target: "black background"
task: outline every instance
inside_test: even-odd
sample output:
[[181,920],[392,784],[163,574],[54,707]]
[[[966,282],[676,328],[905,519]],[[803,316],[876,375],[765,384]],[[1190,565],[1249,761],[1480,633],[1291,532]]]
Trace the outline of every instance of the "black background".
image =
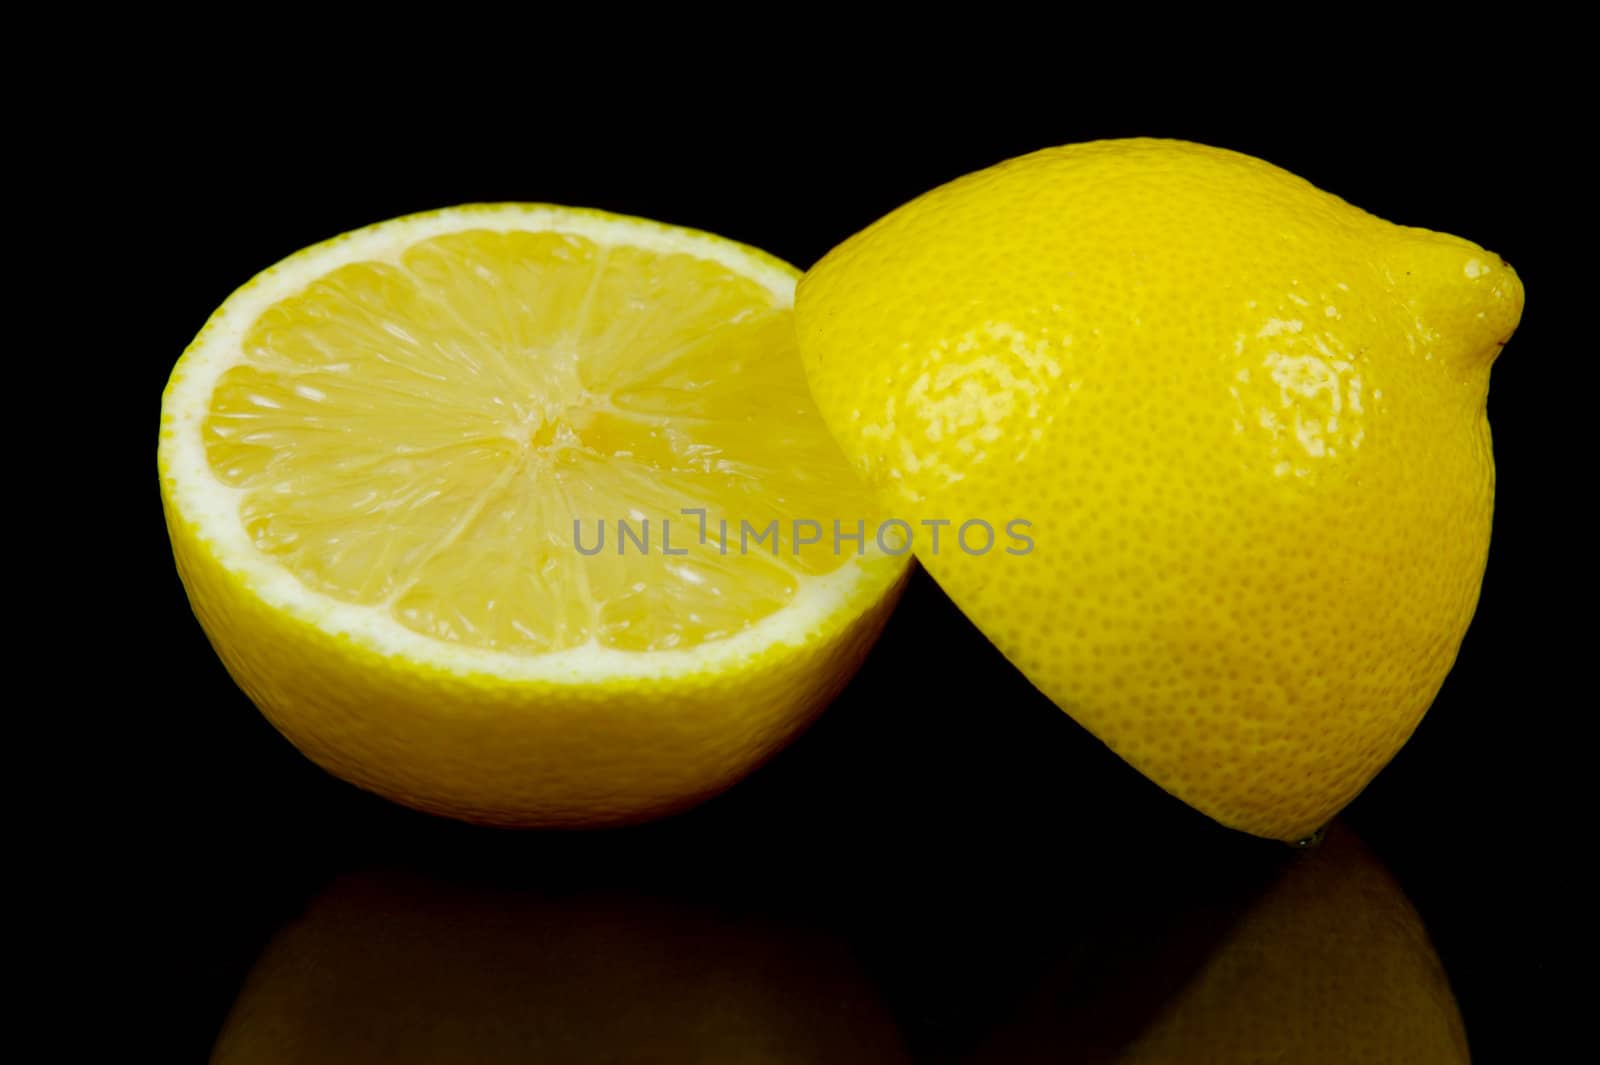
[[286,109],[218,127],[179,99],[137,111],[137,132],[86,147],[93,168],[130,190],[118,242],[140,296],[117,357],[134,376],[123,402],[136,422],[124,456],[129,497],[123,565],[143,578],[106,621],[154,641],[125,688],[158,695],[112,732],[125,775],[83,843],[124,857],[118,874],[141,902],[127,911],[159,944],[162,1059],[200,1061],[260,945],[334,870],[395,861],[506,878],[548,869],[644,884],[666,874],[713,886],[736,904],[818,912],[852,932],[918,1052],[932,1060],[972,1040],[1035,961],[1039,945],[1076,923],[1185,921],[1197,895],[1226,892],[1283,859],[1287,848],[1222,831],[1159,792],[1031,690],[920,573],[858,680],[808,734],[747,782],[691,814],[641,829],[586,835],[491,832],[415,815],[354,790],[311,766],[267,725],[229,680],[193,618],[172,566],[155,483],[155,441],[161,389],[175,359],[215,306],[256,272],[303,246],[372,221],[461,202],[519,200],[593,206],[713,231],[758,246],[802,267],[879,214],[950,177],[1041,146],[1103,137],[1156,134],[1197,140],[1262,156],[1385,218],[1468,236],[1511,261],[1529,291],[1525,321],[1495,367],[1489,407],[1499,475],[1493,544],[1478,613],[1444,689],[1410,744],[1351,807],[1345,819],[1381,856],[1424,916],[1460,1001],[1477,1061],[1531,1061],[1538,1046],[1557,1044],[1573,838],[1588,829],[1567,803],[1559,757],[1584,709],[1566,689],[1574,629],[1549,619],[1578,579],[1554,538],[1566,493],[1582,488],[1551,412],[1552,368],[1565,358],[1552,320],[1557,269],[1548,176],[1565,162],[1522,112],[1344,101],[1296,124],[1276,104],[1114,106],[1101,99],[994,96],[957,106],[897,96],[822,104],[800,91],[732,117],[693,93],[648,95],[633,108],[571,106],[473,121],[453,112],[394,116],[378,98],[324,110]]

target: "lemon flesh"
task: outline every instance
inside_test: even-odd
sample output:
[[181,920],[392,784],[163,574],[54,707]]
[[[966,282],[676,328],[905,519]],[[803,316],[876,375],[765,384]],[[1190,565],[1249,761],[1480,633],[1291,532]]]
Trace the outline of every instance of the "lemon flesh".
[[[1047,695],[1156,783],[1223,823],[1264,836],[1297,840],[1328,822],[1401,747],[1439,689],[1473,613],[1488,548],[1494,467],[1485,408],[1490,366],[1519,320],[1524,294],[1515,273],[1497,256],[1465,240],[1383,222],[1268,162],[1178,141],[1129,140],[1051,148],[963,178],[907,204],[837,247],[801,281],[796,312],[803,361],[822,416],[885,507],[916,526],[916,556],[970,618]],[[1026,521],[1014,552],[961,550],[949,533],[972,519],[1000,528]],[[937,549],[928,522],[950,522]]]
[[568,209],[514,206],[458,209],[389,222],[314,248],[272,269],[229,299],[178,364],[164,401],[160,469],[175,553],[197,613],[226,664],[267,715],[314,759],[358,783],[424,809],[510,824],[607,823],[663,813],[727,785],[809,720],[859,661],[905,567],[865,537],[840,549],[810,528],[868,521],[875,509],[812,407],[791,335],[792,268],[729,241],[637,220]]

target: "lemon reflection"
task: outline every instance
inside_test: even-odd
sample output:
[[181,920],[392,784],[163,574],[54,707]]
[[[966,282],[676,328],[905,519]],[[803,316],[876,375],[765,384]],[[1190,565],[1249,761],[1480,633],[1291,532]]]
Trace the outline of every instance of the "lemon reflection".
[[1335,823],[1321,846],[1296,856],[1260,894],[1224,914],[1190,914],[1189,929],[1210,925],[1198,950],[1193,937],[1169,936],[1156,953],[1118,972],[1083,964],[1083,957],[1060,957],[971,1060],[974,1065],[1027,1065],[1062,1062],[1107,1065],[1240,1065],[1248,1063],[1293,1063],[1297,1065],[1456,1065],[1470,1061],[1464,1028],[1443,968],[1411,903],[1370,850],[1344,825]]
[[213,1051],[213,1065],[359,1063],[674,1063],[897,1063],[905,1060],[897,1030],[844,946],[822,935],[679,903],[622,895],[554,895],[478,889],[406,873],[373,872],[340,877],[276,935],[250,973]]

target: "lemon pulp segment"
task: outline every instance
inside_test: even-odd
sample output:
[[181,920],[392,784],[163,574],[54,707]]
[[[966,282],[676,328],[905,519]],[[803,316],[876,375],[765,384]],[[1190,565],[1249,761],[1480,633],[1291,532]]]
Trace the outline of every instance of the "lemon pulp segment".
[[[381,612],[420,635],[482,649],[537,653],[594,644],[619,651],[685,649],[735,633],[790,603],[803,577],[833,572],[848,558],[828,537],[797,543],[794,520],[866,516],[872,506],[814,411],[802,377],[785,298],[723,264],[682,252],[608,245],[575,233],[468,230],[419,239],[389,256],[342,264],[264,310],[242,337],[240,360],[218,377],[202,429],[209,470],[236,493],[240,517],[253,545],[318,594]],[[736,543],[743,526],[772,536]]]

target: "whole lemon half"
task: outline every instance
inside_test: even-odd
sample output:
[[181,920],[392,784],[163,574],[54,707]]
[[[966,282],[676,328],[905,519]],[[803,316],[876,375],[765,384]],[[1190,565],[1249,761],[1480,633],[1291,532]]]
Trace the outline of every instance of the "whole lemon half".
[[266,270],[226,300],[177,363],[164,395],[157,467],[175,562],[199,621],[231,675],[278,729],[319,765],[359,786],[421,810],[489,824],[578,828],[641,821],[679,811],[733,785],[806,727],[855,672],[890,611],[909,562],[866,543],[839,553],[809,528],[865,520],[869,499],[811,405],[789,316],[797,271],[759,251],[707,234],[623,216],[547,204],[470,205],[383,222],[309,248]]
[[1220,822],[1258,835],[1293,840],[1313,833],[1354,797],[1410,736],[1447,674],[1476,605],[1489,540],[1494,472],[1485,404],[1491,365],[1522,315],[1523,287],[1507,263],[1468,240],[1385,222],[1258,158],[1191,143],[1137,138],[1049,148],[958,179],[901,207],[834,249],[800,283],[795,318],[808,381],[825,422],[882,504],[910,526],[916,556],[970,618],[1045,694],[1156,783]]

